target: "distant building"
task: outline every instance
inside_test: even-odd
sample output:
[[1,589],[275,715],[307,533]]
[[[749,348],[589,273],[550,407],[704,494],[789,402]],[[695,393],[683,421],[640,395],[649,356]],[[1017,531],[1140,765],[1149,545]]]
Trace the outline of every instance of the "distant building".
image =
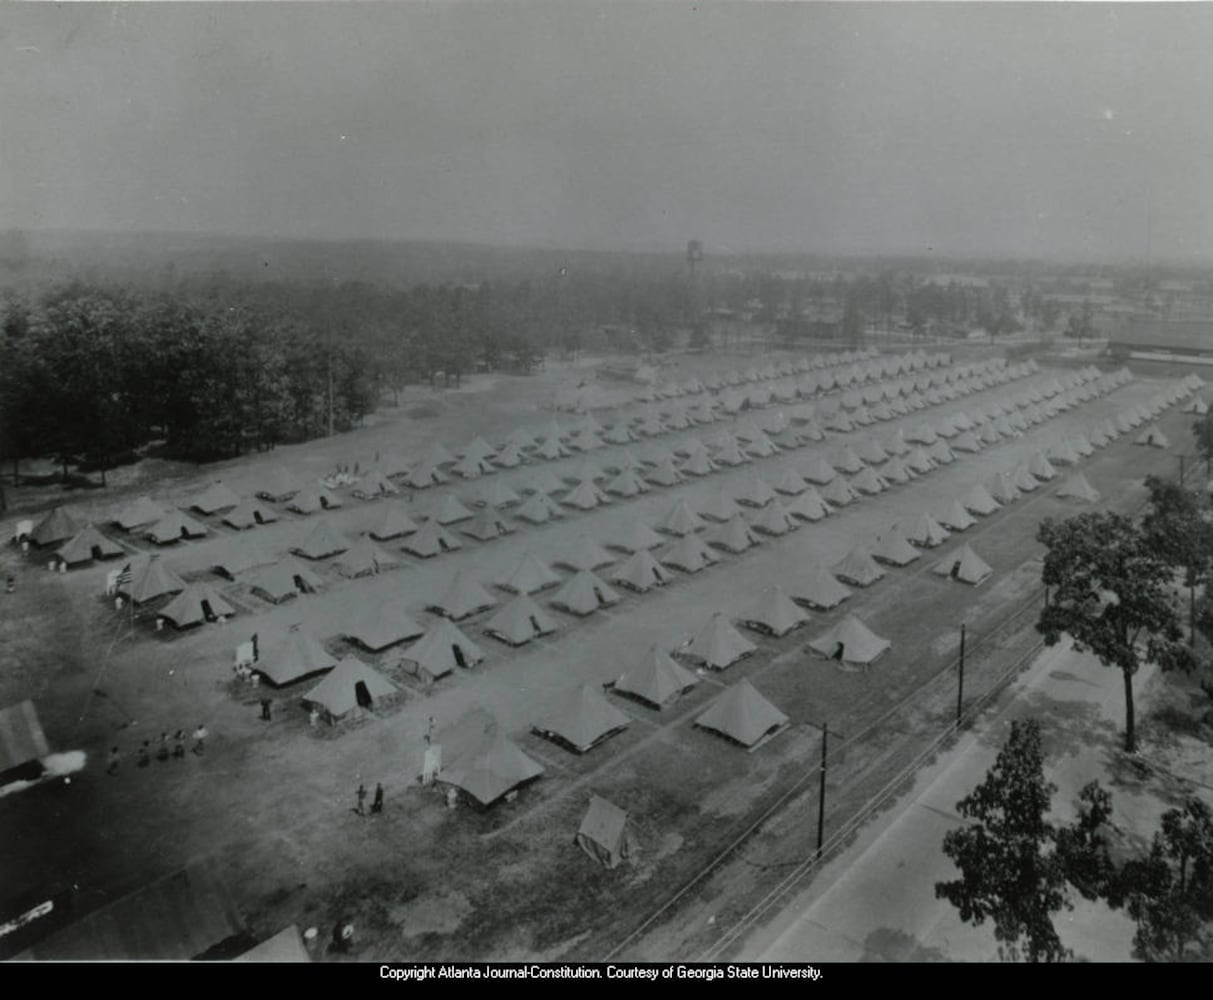
[[1191,319],[1168,319],[1138,316],[1124,317],[1118,329],[1109,336],[1108,353],[1114,356],[1143,358],[1183,356],[1196,360],[1208,359],[1207,363],[1213,363],[1213,318]]

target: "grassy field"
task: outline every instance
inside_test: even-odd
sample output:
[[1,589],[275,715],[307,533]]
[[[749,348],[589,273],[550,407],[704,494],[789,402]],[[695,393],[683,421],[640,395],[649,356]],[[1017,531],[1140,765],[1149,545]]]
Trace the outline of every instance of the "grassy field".
[[[735,616],[770,582],[792,583],[808,564],[828,565],[896,520],[931,509],[1055,440],[1153,395],[1163,383],[1138,381],[1007,441],[745,553],[583,620],[558,613],[559,633],[515,650],[479,634],[487,613],[460,624],[488,653],[485,664],[424,689],[396,666],[397,653],[368,656],[403,689],[399,698],[356,723],[312,731],[293,691],[273,692],[275,720],[257,719],[258,690],[232,682],[232,652],[238,642],[300,622],[338,653],[347,650],[339,632],[359,607],[388,598],[418,618],[461,569],[489,587],[530,550],[550,562],[582,532],[605,542],[637,518],[653,526],[678,499],[723,487],[734,492],[757,473],[772,483],[783,468],[864,438],[864,430],[685,484],[515,534],[427,562],[404,556],[401,570],[350,582],[322,563],[323,591],[278,609],[209,573],[216,551],[237,539],[210,518],[218,537],[167,556],[184,574],[214,581],[241,611],[233,621],[186,634],[153,633],[146,621],[130,623],[99,595],[107,567],[51,575],[6,547],[1,571],[20,573],[0,634],[0,703],[34,697],[54,748],[88,750],[91,764],[69,787],[50,783],[0,801],[0,829],[15,892],[73,886],[82,911],[201,857],[217,861],[255,934],[264,937],[290,922],[327,930],[338,917],[353,919],[360,933],[353,958],[600,958],[815,767],[822,721],[849,744],[832,770],[831,815],[843,815],[907,750],[906,733],[942,725],[950,687],[860,739],[872,723],[952,661],[961,620],[971,628],[975,692],[1023,631],[999,623],[1035,592],[1036,524],[1078,509],[1052,496],[1060,479],[975,525],[962,536],[996,571],[979,589],[943,580],[928,572],[951,541],[781,640],[746,633],[759,652],[721,674],[705,675],[693,693],[663,712],[613,698],[633,721],[622,734],[580,756],[528,732],[547,707],[578,682],[612,680],[655,642],[672,649],[718,609]],[[237,488],[276,465],[314,476],[377,451],[420,452],[434,438],[456,447],[479,432],[495,443],[514,426],[544,424],[531,380],[485,378],[434,403],[435,418],[410,419],[408,404],[362,431],[162,482],[136,479],[124,488],[180,503],[218,477]],[[481,705],[547,770],[542,779],[488,812],[447,808],[440,791],[416,783],[428,718],[443,726]],[[683,956],[707,931],[707,916],[738,908],[807,840],[807,832],[776,819],[731,863],[700,884],[635,951],[652,958]],[[695,717],[728,684],[744,676],[791,718],[791,726],[752,754],[692,724]],[[572,842],[591,792],[630,810],[642,845],[634,863],[614,871],[599,870]],[[1121,440],[1080,464],[1091,483],[1116,507],[1139,504],[1145,474],[1174,472],[1175,456]],[[894,643],[890,653],[867,671],[849,673],[806,655],[803,644],[850,610]],[[132,754],[140,742],[203,721],[214,735],[205,755],[137,769]],[[271,554],[287,550],[316,520],[295,518],[245,535]],[[1014,382],[904,418],[907,427],[1016,391]],[[354,789],[379,781],[388,792],[385,813],[372,819],[354,814]],[[350,535],[376,508],[353,500],[327,520]],[[1186,441],[1185,418],[1172,409],[1161,423],[1173,442]],[[128,755],[117,775],[105,776],[105,751],[116,741]],[[517,487],[533,473],[521,469],[497,475]],[[716,424],[658,440],[716,435]],[[700,357],[678,375],[709,369],[714,359]],[[548,465],[559,474],[580,464],[577,457]],[[479,482],[451,486],[462,496],[474,495]],[[412,501],[423,512],[441,489]],[[565,371],[545,376],[552,387],[569,378]],[[98,512],[117,498],[91,498]],[[867,429],[884,436],[893,424]]]

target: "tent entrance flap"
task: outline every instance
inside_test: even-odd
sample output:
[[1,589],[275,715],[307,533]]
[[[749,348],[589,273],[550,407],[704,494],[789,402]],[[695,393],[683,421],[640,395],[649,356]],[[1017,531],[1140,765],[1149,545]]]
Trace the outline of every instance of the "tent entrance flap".
[[358,706],[365,709],[371,709],[373,701],[364,681],[357,681],[355,687],[355,695]]
[[458,645],[452,644],[451,648],[453,656],[458,666],[466,669],[468,665],[462,650]]

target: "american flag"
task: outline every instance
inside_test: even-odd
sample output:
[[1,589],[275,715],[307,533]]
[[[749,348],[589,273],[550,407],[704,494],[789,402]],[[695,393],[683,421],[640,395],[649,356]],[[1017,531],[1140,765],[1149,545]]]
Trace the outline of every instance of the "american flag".
[[251,639],[253,652],[253,662],[259,662],[259,652],[258,635],[254,634]]
[[123,568],[117,577],[116,584],[119,588],[127,586],[131,583],[133,578],[132,569],[132,564],[128,563]]

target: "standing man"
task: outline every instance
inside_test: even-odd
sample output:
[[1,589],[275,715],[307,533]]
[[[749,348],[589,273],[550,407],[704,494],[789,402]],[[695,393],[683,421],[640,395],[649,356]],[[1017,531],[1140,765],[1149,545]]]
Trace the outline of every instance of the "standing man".
[[260,699],[261,713],[260,720],[267,721],[271,721],[271,699]]
[[365,815],[365,800],[367,795],[367,791],[364,785],[360,782],[357,792],[357,806],[355,811],[360,815]]

